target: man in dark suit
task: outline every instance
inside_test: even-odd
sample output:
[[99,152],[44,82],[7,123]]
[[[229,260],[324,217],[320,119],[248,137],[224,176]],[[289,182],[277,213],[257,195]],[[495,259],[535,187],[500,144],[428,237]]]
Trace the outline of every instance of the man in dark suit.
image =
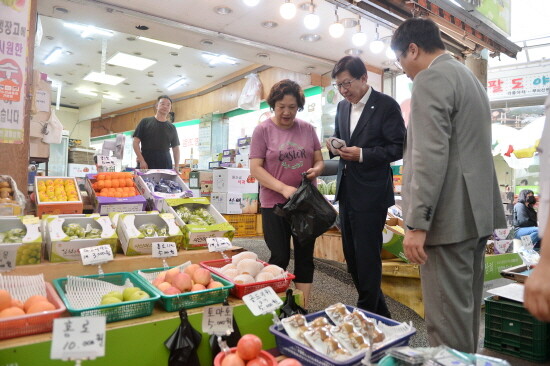
[[406,132],[400,108],[396,101],[390,97],[374,90],[367,83],[367,70],[362,60],[357,57],[346,56],[337,63],[332,72],[335,86],[345,99],[338,104],[335,120],[335,137],[344,140],[347,146],[337,150],[340,157],[337,180],[336,199],[339,203],[340,220],[344,253],[348,268],[358,292],[358,307],[383,316],[390,317],[381,288],[381,259],[382,235],[388,207],[394,205],[393,179],[390,163],[402,158],[404,137]]

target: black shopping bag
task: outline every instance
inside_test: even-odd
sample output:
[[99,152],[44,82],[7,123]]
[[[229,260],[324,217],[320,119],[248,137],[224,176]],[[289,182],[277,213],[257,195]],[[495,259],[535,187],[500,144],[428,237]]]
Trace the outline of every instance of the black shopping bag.
[[176,330],[165,342],[165,346],[169,349],[170,353],[168,361],[168,366],[200,366],[197,350],[201,341],[202,337],[201,333],[194,329],[190,324],[186,310],[182,308],[179,312],[181,323]]
[[321,193],[303,173],[302,183],[298,189],[282,207],[276,207],[275,213],[286,218],[290,223],[292,234],[302,241],[312,240],[321,235],[334,225],[337,217],[337,212]]

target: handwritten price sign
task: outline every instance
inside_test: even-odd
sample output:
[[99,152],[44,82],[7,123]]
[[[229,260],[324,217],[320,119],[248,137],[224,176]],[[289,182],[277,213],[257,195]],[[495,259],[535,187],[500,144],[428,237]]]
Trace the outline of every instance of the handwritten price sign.
[[243,296],[243,300],[248,307],[255,316],[266,314],[270,313],[280,308],[284,303],[271,287],[266,287],[261,289],[247,295]]
[[176,256],[178,251],[175,242],[153,242],[152,245],[152,257],[157,258],[164,258]]
[[230,306],[212,306],[204,308],[203,313],[202,328],[203,332],[213,335],[217,335],[222,336],[231,334],[233,331],[233,308]]
[[9,244],[2,244],[0,247],[0,272],[9,271],[14,270],[16,265],[16,255],[19,248],[22,244],[20,243],[11,243]]
[[113,260],[113,254],[110,245],[102,245],[98,246],[83,248],[79,249],[83,265],[95,265],[105,263]]
[[206,241],[208,246],[209,252],[219,252],[224,251],[229,249],[233,246],[232,245],[229,239],[224,237],[208,237],[210,238],[206,238]]
[[106,317],[78,317],[60,318],[54,319],[53,330],[50,359],[73,360],[94,359],[105,355],[105,339]]

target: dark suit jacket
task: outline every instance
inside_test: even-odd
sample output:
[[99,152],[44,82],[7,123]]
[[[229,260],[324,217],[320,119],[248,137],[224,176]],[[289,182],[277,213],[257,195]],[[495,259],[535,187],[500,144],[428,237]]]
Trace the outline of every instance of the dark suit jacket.
[[373,89],[351,137],[349,118],[352,104],[346,100],[339,102],[335,119],[335,132],[334,136],[345,141],[347,146],[356,146],[362,148],[363,162],[340,160],[337,179],[336,201],[340,198],[340,185],[342,181],[342,176],[345,168],[347,193],[354,195],[351,204],[353,210],[358,211],[384,210],[394,204],[393,179],[392,171],[389,164],[394,161],[401,159],[403,155],[403,144],[406,131],[400,108],[394,99]]

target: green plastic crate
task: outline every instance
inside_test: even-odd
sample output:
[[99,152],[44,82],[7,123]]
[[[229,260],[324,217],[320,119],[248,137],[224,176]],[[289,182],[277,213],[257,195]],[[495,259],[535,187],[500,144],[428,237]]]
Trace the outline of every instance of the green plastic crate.
[[189,309],[213,304],[222,303],[229,295],[230,291],[235,285],[229,281],[214,274],[211,274],[213,279],[223,284],[223,287],[218,288],[172,295],[167,295],[163,293],[149,282],[146,278],[138,273],[141,272],[148,274],[159,273],[174,267],[169,267],[165,268],[161,267],[157,268],[138,270],[133,272],[136,277],[141,283],[160,297],[160,301],[166,311],[178,311],[182,309]]
[[150,298],[146,299],[131,301],[126,301],[119,303],[86,308],[74,308],[67,297],[65,289],[68,279],[64,278],[55,279],[52,282],[56,290],[65,304],[68,311],[75,316],[106,316],[106,322],[111,322],[141,317],[147,316],[151,315],[154,307],[154,303],[159,300],[160,296],[142,283],[134,274],[128,272],[107,273],[102,276],[98,275],[79,276],[83,278],[89,278],[108,282],[112,284],[120,286],[124,285],[128,278],[134,286],[139,288],[149,294]]
[[486,348],[492,349],[502,353],[507,354],[527,360],[537,362],[544,362],[550,359],[550,324],[538,321],[523,307],[523,304],[503,299],[497,299],[488,296],[485,300],[485,337],[484,344]]

